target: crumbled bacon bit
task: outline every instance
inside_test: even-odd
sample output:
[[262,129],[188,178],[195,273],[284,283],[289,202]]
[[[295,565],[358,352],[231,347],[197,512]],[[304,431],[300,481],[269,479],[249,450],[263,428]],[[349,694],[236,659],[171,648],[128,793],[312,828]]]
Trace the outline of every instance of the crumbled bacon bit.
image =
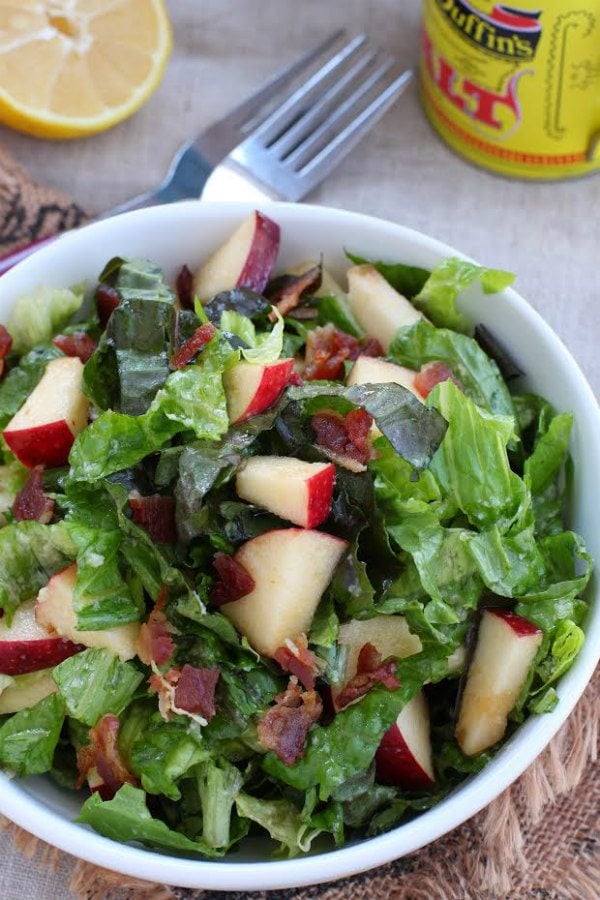
[[93,338],[84,332],[76,332],[71,335],[58,335],[51,342],[69,357],[78,357],[84,364],[91,358],[97,347],[97,345]]
[[267,750],[272,750],[287,765],[292,765],[304,755],[306,739],[309,729],[320,717],[323,707],[322,701],[317,691],[303,691],[298,684],[296,679],[292,676],[286,690],[275,697],[275,705],[268,710],[259,721],[257,731],[259,743]]
[[157,544],[173,544],[176,540],[175,511],[175,503],[172,497],[155,494],[150,496],[143,497],[136,493],[132,492],[128,500],[134,522],[144,529]]
[[434,361],[423,366],[414,379],[414,386],[416,391],[425,399],[437,384],[450,380],[461,390],[463,390],[463,386],[454,374],[451,368],[445,363],[441,361]]
[[138,641],[138,657],[147,665],[163,665],[170,659],[175,649],[175,644],[171,636],[170,625],[163,610],[166,599],[166,589],[162,588],[159,597],[146,622],[141,626]]
[[181,268],[177,276],[176,283],[176,291],[181,307],[187,309],[193,309],[193,274],[189,268],[184,264]]
[[43,466],[39,465],[32,469],[25,484],[16,496],[12,506],[13,515],[17,521],[32,520],[45,524],[50,522],[54,514],[55,502],[43,492]]
[[335,704],[338,711],[364,696],[377,684],[382,684],[389,689],[393,690],[399,687],[399,681],[396,675],[396,663],[393,659],[383,662],[377,649],[371,643],[366,643],[361,649],[357,663],[357,674],[346,684],[335,698]]
[[334,380],[344,376],[344,361],[351,359],[356,359],[360,352],[360,346],[358,340],[329,324],[311,330],[307,336],[304,377],[308,380]]
[[359,355],[371,357],[380,357],[384,355],[384,351],[379,341],[375,338],[367,338],[361,343]]
[[[314,292],[320,287],[322,278],[322,265],[312,267],[302,274],[285,276],[278,281],[274,291],[270,293],[269,298],[276,307],[280,314],[284,316],[297,307],[301,300],[303,294],[309,291]],[[271,311],[268,316],[272,322],[276,321],[276,315]]]
[[215,690],[220,674],[219,667],[207,668],[199,668],[186,664],[181,671],[180,676],[175,687],[174,700],[176,708],[185,712],[200,715],[208,721],[213,718],[216,712],[215,699]]
[[280,647],[274,654],[274,658],[285,671],[295,675],[307,690],[314,690],[316,678],[319,673],[316,657],[308,648],[308,642],[305,634],[300,634],[294,642],[288,640],[285,646]]
[[118,292],[115,288],[105,284],[99,284],[96,291],[96,304],[101,328],[105,329],[112,312],[116,309],[120,302],[120,297]]
[[322,411],[315,414],[311,419],[311,425],[316,433],[316,442],[319,447],[339,458],[346,457],[363,465],[369,461],[371,452],[369,438],[369,434],[373,421],[372,417],[363,409],[359,408],[351,411],[344,416],[332,411]]
[[216,332],[215,326],[211,323],[205,323],[195,330],[191,337],[187,339],[171,359],[171,365],[175,368],[181,368],[190,363],[199,350],[212,340]]
[[214,585],[211,595],[212,602],[218,606],[238,600],[252,592],[255,586],[255,582],[252,576],[247,570],[235,557],[222,553],[217,553],[213,560],[213,564],[219,576],[219,581]]
[[120,755],[118,744],[118,739],[120,724],[118,717],[111,715],[105,715],[99,721],[89,732],[90,744],[81,748],[77,754],[77,766],[80,774],[76,787],[81,787],[86,779],[91,789],[98,792],[103,800],[111,800],[122,785],[126,783],[138,786],[137,780],[127,769]]

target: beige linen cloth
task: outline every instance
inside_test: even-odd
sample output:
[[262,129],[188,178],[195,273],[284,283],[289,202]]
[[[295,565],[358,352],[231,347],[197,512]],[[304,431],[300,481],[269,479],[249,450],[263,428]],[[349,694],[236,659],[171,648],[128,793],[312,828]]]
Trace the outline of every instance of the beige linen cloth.
[[[343,900],[368,898],[390,900],[491,900],[496,897],[539,898],[546,900],[597,900],[600,894],[600,783],[596,764],[599,740],[600,673],[596,676],[570,718],[539,759],[488,808],[446,836],[418,852],[376,870],[334,884],[275,892],[276,900]],[[5,150],[0,149],[0,254],[85,221],[85,213],[65,195],[34,182]],[[184,890],[132,880],[79,861],[72,874],[71,889],[75,895],[88,900],[163,900],[255,897],[266,898],[268,893],[238,894]],[[60,865],[62,854],[4,820],[18,850],[49,867]],[[42,900],[41,895],[30,894],[24,900]],[[4,900],[14,900],[9,893]]]

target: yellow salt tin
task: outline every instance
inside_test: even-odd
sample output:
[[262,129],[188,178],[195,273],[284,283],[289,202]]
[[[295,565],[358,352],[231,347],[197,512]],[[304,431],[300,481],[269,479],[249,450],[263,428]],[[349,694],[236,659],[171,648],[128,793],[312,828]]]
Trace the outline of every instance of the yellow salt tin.
[[582,175],[600,169],[600,0],[579,0],[576,4],[562,0],[514,0],[515,6],[484,0],[424,0],[420,80],[421,98],[429,120],[448,144],[471,161],[508,176],[550,180]]

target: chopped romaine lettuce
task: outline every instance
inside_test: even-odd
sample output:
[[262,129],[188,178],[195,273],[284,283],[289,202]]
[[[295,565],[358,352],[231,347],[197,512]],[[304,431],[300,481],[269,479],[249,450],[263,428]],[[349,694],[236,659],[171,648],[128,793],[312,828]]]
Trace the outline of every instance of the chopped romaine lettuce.
[[84,294],[84,286],[62,289],[39,286],[33,293],[18,298],[9,317],[7,328],[13,339],[13,351],[22,355],[47,342],[67,325],[74,314],[82,305]]

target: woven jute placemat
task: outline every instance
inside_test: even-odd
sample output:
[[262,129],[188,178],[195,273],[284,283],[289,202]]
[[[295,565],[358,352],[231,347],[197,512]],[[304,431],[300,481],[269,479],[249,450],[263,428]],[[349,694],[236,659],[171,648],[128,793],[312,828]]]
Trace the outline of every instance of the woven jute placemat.
[[[598,900],[600,896],[600,785],[597,762],[600,745],[600,676],[598,672],[564,726],[536,762],[486,809],[444,837],[416,853],[361,875],[330,884],[269,892],[241,892],[195,891],[140,881],[78,861],[70,885],[73,896],[87,900],[254,900],[441,900],[495,900],[499,898],[542,898],[546,900]],[[75,227],[86,220],[85,213],[65,195],[32,181],[24,170],[0,147],[0,255],[51,234]],[[0,826],[9,830],[18,850],[42,866],[57,866],[61,853],[0,816]]]

